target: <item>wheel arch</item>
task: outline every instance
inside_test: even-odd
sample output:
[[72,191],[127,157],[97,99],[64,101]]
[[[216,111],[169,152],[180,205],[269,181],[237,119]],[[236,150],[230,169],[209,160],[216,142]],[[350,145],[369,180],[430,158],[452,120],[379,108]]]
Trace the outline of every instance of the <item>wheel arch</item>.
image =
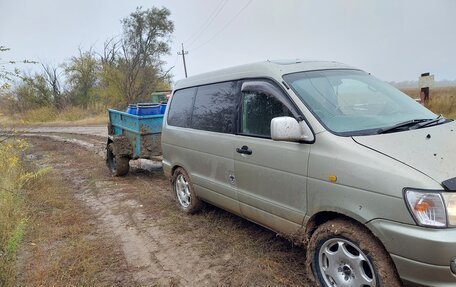
[[361,221],[356,218],[339,212],[331,211],[320,211],[311,216],[304,224],[305,229],[304,239],[305,245],[309,241],[312,235],[316,230],[320,226],[325,223],[331,220],[338,219],[344,219],[360,226],[369,231],[372,235],[376,237],[383,246],[383,243],[368,226]]
[[171,176],[172,176],[177,168],[184,168],[182,169],[186,170],[184,167],[178,164],[174,165],[173,165],[171,169]]
[[188,175],[191,180],[192,178],[192,176],[189,170],[186,168],[185,167],[182,163],[178,162],[175,163],[170,166],[172,166],[170,170],[171,172],[170,176],[172,177],[176,169],[181,168],[185,170],[185,171]]

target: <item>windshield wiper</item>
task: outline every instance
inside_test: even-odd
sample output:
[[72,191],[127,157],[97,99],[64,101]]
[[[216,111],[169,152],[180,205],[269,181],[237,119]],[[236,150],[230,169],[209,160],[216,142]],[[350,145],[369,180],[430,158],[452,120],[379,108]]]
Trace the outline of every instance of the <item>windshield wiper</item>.
[[[419,129],[428,126],[436,124],[438,124],[444,123],[448,121],[449,120],[445,118],[441,115],[440,114],[437,118],[420,123],[419,123],[409,129]],[[443,121],[440,123],[440,122],[442,119]]]
[[410,120],[403,122],[399,123],[390,127],[381,128],[377,130],[377,134],[381,134],[398,130],[401,130],[407,127],[409,127],[416,126],[418,123],[427,122],[434,119],[412,119],[414,120]]

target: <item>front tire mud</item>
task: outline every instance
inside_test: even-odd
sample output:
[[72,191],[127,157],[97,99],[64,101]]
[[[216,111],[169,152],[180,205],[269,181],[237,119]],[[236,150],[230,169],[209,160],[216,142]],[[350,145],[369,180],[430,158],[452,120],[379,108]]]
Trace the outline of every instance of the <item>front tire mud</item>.
[[335,219],[322,224],[312,235],[307,248],[307,269],[308,274],[313,274],[315,280],[318,285],[323,287],[338,286],[352,286],[399,287],[403,285],[398,275],[393,262],[386,250],[381,243],[372,233],[359,223],[344,219]]

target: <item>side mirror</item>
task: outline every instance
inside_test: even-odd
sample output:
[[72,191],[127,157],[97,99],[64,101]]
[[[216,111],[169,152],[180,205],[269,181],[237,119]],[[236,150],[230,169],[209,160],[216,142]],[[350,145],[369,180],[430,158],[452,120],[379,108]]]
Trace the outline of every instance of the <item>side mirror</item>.
[[295,142],[304,141],[314,141],[314,136],[311,130],[305,121],[298,122],[295,118],[289,117],[283,116],[285,117],[276,117],[271,120],[271,136],[273,140],[278,141],[291,141]]

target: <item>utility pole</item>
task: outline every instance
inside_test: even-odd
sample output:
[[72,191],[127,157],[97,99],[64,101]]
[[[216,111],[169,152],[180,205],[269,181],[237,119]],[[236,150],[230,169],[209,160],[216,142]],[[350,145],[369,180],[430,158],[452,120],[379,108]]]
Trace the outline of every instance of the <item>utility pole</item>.
[[186,66],[185,55],[188,54],[188,51],[186,51],[185,52],[184,47],[182,42],[182,51],[177,53],[178,55],[182,55],[184,67],[185,75],[186,79],[187,77],[187,70]]

